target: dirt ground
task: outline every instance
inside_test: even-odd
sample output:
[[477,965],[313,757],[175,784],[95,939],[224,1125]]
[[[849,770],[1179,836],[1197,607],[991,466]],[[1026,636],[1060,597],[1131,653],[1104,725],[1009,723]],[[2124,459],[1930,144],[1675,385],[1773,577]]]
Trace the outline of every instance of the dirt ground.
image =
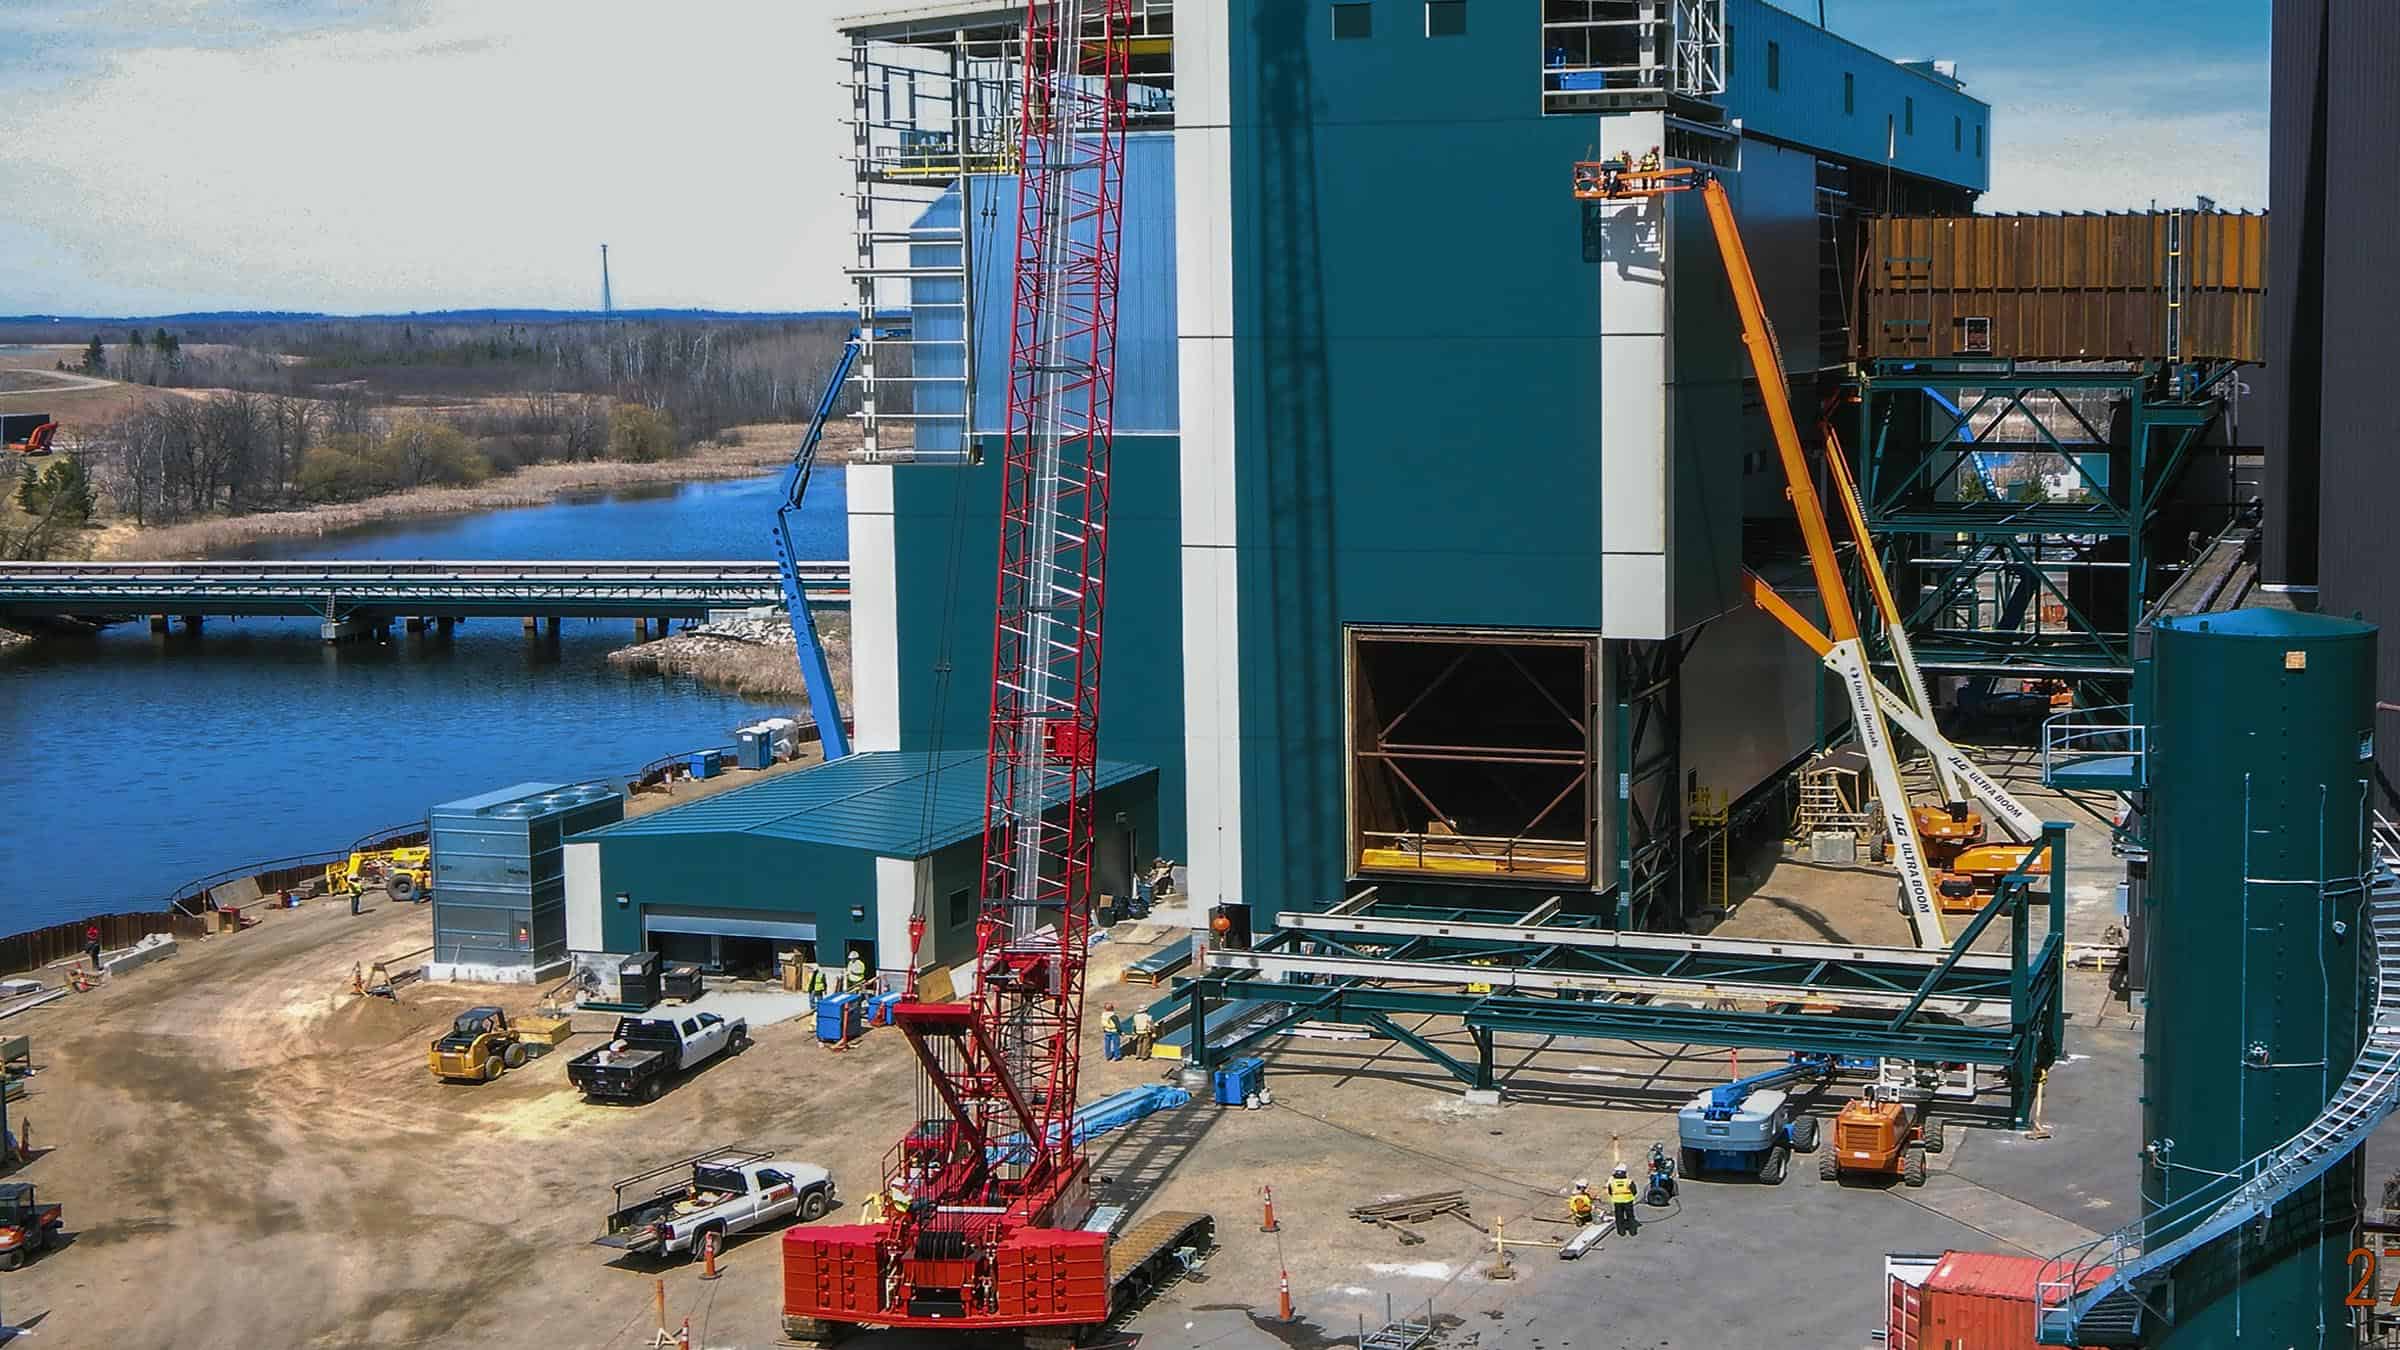
[[[485,1001],[524,1011],[534,988],[404,983],[398,1003],[348,993],[352,963],[424,959],[430,912],[379,902],[357,919],[339,902],[268,914],[254,930],[185,943],[180,955],[0,1024],[0,1032],[30,1035],[39,1072],[12,1111],[41,1155],[18,1174],[64,1205],[72,1241],[0,1280],[6,1315],[49,1346],[304,1347],[425,1345],[628,1347],[649,1342],[652,1279],[664,1277],[670,1326],[690,1317],[694,1346],[770,1346],[779,1339],[778,1242],[771,1236],[736,1239],[715,1283],[682,1264],[654,1271],[592,1245],[614,1178],[714,1145],[745,1145],[828,1166],[855,1206],[911,1113],[917,1074],[903,1041],[879,1030],[841,1054],[819,1047],[805,1019],[758,1028],[750,1052],[705,1068],[652,1106],[583,1105],[562,1070],[610,1020],[586,1014],[569,1045],[490,1085],[438,1085],[424,1071],[423,1048],[460,1009]],[[2078,1022],[2075,1048],[2091,1057],[2053,1085],[2060,1112],[2105,1117],[2089,1130],[2067,1118],[2050,1144],[1978,1128],[1922,1194],[1795,1180],[1777,1189],[1701,1184],[1628,1251],[1568,1266],[1543,1247],[1515,1249],[1519,1280],[1489,1277],[1492,1219],[1512,1238],[1558,1238],[1564,1186],[1673,1138],[1672,1109],[1730,1070],[1723,1051],[1503,1038],[1503,1106],[1467,1105],[1450,1078],[1389,1040],[1290,1039],[1269,1052],[1270,1110],[1183,1109],[1097,1142],[1092,1153],[1111,1200],[1216,1213],[1223,1245],[1200,1277],[1165,1290],[1114,1342],[1320,1350],[1354,1335],[1356,1319],[1432,1301],[1450,1347],[1858,1345],[1880,1296],[1881,1251],[1995,1245],[2040,1251],[2106,1226],[2128,1109],[2134,1048],[2121,1019],[2105,1034]],[[1728,927],[1821,922],[1857,941],[1890,913],[1888,873],[1835,880],[1767,872]],[[1416,1246],[1347,1218],[1348,1206],[1440,1188],[1467,1191],[1474,1223],[1439,1219]],[[1090,997],[1129,1012],[1153,994],[1117,980],[1151,944],[1116,941],[1097,949]],[[1086,1097],[1172,1075],[1168,1062],[1102,1062],[1095,1042],[1086,1061]],[[1602,1300],[1656,1319],[1597,1340],[1577,1333]],[[1273,1321],[1278,1279],[1287,1270],[1303,1314],[1296,1324]],[[1260,1186],[1274,1186],[1282,1232],[1259,1232]],[[1458,1054],[1464,1037],[1428,1021],[1419,1030]],[[1807,921],[1770,902],[1778,894],[1813,911]],[[888,1336],[869,1345],[912,1350],[918,1339]]]

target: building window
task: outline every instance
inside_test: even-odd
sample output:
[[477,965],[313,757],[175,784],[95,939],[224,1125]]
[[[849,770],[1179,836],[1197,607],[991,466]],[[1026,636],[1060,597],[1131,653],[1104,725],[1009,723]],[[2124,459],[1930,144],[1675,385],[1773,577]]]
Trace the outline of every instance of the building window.
[[953,891],[946,897],[944,905],[944,916],[949,928],[953,930],[969,925],[976,916],[976,907],[973,903],[971,888],[960,888]]
[[1780,45],[1774,41],[1768,41],[1766,48],[1766,85],[1771,90],[1780,90]]
[[1371,36],[1371,6],[1363,0],[1348,0],[1332,5],[1332,36],[1336,39],[1363,39]]
[[1425,29],[1427,37],[1453,37],[1466,35],[1466,0],[1425,0]]
[[1984,128],[1980,123],[1975,130],[1975,157],[1979,160],[1983,158],[1984,150]]
[[1963,118],[1954,117],[1953,150],[1957,151],[1963,148]]
[[1903,128],[1904,134],[1914,135],[1914,102],[1913,97],[1904,98],[1904,107]]
[[1855,115],[1855,73],[1845,72],[1843,76],[1843,110],[1846,115]]

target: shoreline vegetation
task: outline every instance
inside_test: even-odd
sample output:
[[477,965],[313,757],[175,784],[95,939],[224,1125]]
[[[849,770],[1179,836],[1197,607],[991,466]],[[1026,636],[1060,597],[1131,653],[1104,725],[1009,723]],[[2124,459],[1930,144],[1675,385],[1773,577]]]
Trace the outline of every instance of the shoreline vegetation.
[[[102,561],[132,559],[189,560],[206,558],[264,539],[318,536],[388,521],[540,506],[578,493],[740,478],[764,473],[788,463],[800,427],[774,423],[735,429],[736,444],[703,445],[673,459],[644,462],[604,460],[531,464],[470,486],[418,486],[353,501],[139,526],[120,521],[95,531],[91,557]],[[845,464],[855,431],[829,426],[818,462],[833,465]]]

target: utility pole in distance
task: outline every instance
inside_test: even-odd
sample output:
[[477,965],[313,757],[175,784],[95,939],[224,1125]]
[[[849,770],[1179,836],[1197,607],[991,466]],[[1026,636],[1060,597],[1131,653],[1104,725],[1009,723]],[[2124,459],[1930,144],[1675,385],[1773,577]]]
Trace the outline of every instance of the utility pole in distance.
[[603,242],[600,246],[603,288],[602,297],[602,306],[604,321],[613,320],[613,298],[611,290],[608,257],[609,245]]

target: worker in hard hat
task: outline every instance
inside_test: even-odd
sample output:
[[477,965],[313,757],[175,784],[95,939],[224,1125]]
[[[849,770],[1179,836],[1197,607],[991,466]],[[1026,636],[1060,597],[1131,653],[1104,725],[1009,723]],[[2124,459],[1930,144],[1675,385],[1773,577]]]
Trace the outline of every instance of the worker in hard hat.
[[1113,1062],[1123,1058],[1123,1043],[1122,1026],[1116,1006],[1112,1001],[1105,1004],[1100,1021],[1104,1058]]
[[1578,1178],[1574,1183],[1567,1202],[1570,1218],[1578,1227],[1588,1225],[1594,1220],[1595,1202],[1590,1190],[1590,1184],[1587,1179]]
[[1625,1165],[1619,1163],[1613,1170],[1608,1183],[1608,1199],[1612,1206],[1616,1233],[1630,1237],[1638,1231],[1638,1222],[1635,1217],[1635,1207],[1638,1193]]
[[849,954],[846,970],[847,988],[849,992],[861,992],[867,988],[869,981],[869,973],[861,952],[853,947]]
[[1148,1009],[1144,1008],[1136,1011],[1132,1019],[1133,1046],[1132,1054],[1135,1059],[1146,1059],[1150,1057],[1155,1041],[1155,1023]]

